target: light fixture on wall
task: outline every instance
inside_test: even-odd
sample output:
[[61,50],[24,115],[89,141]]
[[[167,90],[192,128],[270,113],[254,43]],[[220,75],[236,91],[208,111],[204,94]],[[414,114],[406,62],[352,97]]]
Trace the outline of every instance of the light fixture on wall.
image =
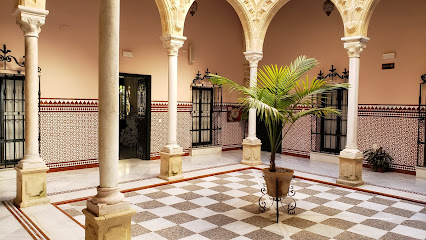
[[198,9],[198,3],[195,1],[194,1],[189,10],[189,14],[190,12],[191,16],[195,16],[194,15]]
[[334,2],[329,1],[331,0],[326,0],[323,5],[323,9],[327,15],[328,17],[334,9],[335,7],[333,3]]

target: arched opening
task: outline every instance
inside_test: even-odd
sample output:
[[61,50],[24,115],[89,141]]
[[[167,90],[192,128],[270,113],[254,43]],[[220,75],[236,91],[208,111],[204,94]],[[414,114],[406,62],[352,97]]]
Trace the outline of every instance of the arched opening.
[[[179,87],[178,98],[193,103],[192,122],[193,126],[189,125],[188,134],[192,129],[193,139],[189,141],[190,146],[196,146],[197,139],[202,143],[201,138],[196,136],[198,129],[216,129],[212,126],[220,126],[221,130],[219,142],[226,148],[229,145],[241,144],[244,137],[244,126],[243,122],[228,122],[226,109],[229,107],[236,106],[238,93],[234,92],[230,93],[224,89],[222,92],[222,112],[218,115],[212,114],[206,121],[200,118],[205,118],[196,107],[213,101],[202,96],[210,96],[205,88],[206,94],[198,91],[191,90],[192,80],[195,78],[198,71],[203,75],[207,68],[211,72],[224,76],[237,82],[243,85],[244,75],[244,65],[246,61],[243,54],[244,50],[244,38],[242,25],[239,18],[234,9],[226,0],[215,1],[209,0],[207,1],[198,1],[198,9],[194,15],[188,14],[185,21],[184,35],[187,39],[181,51],[183,56],[180,56],[179,63]],[[199,103],[196,96],[197,92],[199,97],[203,99]],[[189,62],[189,54],[192,54],[192,58],[193,62]],[[188,133],[182,132],[181,137]],[[203,127],[197,127],[199,122]]]
[[[422,16],[423,9],[426,9],[426,2],[419,0],[407,2],[395,0],[379,1],[371,18],[367,35],[372,39],[367,43],[367,47],[361,55],[361,61],[359,95],[360,110],[359,117],[359,146],[361,150],[371,148],[374,143],[383,148],[395,159],[391,167],[395,169],[414,172],[417,164],[417,141],[419,125],[414,110],[418,104],[420,76],[426,73],[426,50],[425,43],[426,35],[425,20]],[[383,64],[394,64],[394,69],[382,69]],[[420,153],[420,165],[424,164],[424,156]],[[385,60],[387,53],[396,54]],[[425,129],[423,124],[420,128]]]
[[[336,7],[329,17],[323,10],[323,1],[299,0],[301,1],[290,1],[278,11],[271,23],[267,32],[264,45],[264,58],[261,63],[264,65],[274,64],[281,65],[287,65],[300,55],[305,55],[317,59],[320,63],[319,67],[308,72],[307,76],[311,79],[316,78],[320,70],[327,74],[332,65],[336,68],[339,73],[343,72],[345,68],[348,69],[348,58],[341,39],[344,35],[344,30],[341,16]],[[337,153],[344,148],[346,126],[343,118],[339,120],[334,115],[325,119],[319,119],[312,122],[312,117],[306,117],[299,120],[292,128],[289,133],[283,141],[283,153],[294,154],[309,157],[311,150]],[[336,94],[335,99],[329,104],[336,105],[340,102],[344,103],[344,96],[339,98]],[[338,124],[340,124],[338,128],[332,127]]]

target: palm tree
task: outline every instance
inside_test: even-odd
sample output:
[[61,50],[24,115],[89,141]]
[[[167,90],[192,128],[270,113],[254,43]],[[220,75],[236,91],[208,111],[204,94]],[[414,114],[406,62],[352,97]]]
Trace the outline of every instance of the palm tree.
[[[250,88],[242,86],[226,78],[216,75],[212,75],[211,82],[222,85],[231,91],[236,90],[240,91],[239,101],[242,106],[248,109],[255,108],[258,115],[265,123],[271,147],[270,172],[276,172],[275,161],[275,154],[281,146],[282,141],[296,121],[305,116],[311,115],[322,116],[332,114],[340,114],[339,110],[329,107],[317,107],[319,102],[326,92],[339,88],[347,88],[349,84],[329,84],[323,80],[313,79],[311,82],[307,77],[305,81],[300,78],[307,72],[318,65],[318,61],[312,58],[308,58],[305,56],[299,56],[290,66],[278,67],[277,65],[265,66],[258,71],[257,79],[251,79],[255,84]],[[299,106],[303,106],[303,110],[297,110]],[[283,133],[284,126],[288,126],[287,127]]]

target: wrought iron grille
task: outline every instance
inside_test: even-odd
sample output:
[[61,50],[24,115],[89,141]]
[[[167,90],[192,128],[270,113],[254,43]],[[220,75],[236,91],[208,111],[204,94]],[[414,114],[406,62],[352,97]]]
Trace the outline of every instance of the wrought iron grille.
[[[341,150],[345,147],[346,140],[347,120],[348,90],[341,88],[318,96],[319,101],[318,103],[319,107],[332,107],[341,111],[341,115],[334,115],[318,117],[314,116],[312,117],[311,130],[311,147],[312,151],[334,154],[339,154]],[[333,83],[335,78],[342,80],[347,83],[349,72],[345,69],[340,76],[332,64],[329,74],[325,75],[325,77],[321,70],[317,78],[323,80],[330,79]]]
[[[0,55],[0,61],[3,65],[3,67],[0,71],[4,71],[6,73],[0,73],[0,168],[9,168],[13,167],[24,157],[25,147],[24,141],[25,127],[24,120],[25,122],[25,76],[20,72],[24,72],[25,62],[19,63],[15,57],[8,54],[12,52],[6,48],[5,43],[0,51],[4,55]],[[7,63],[13,63],[12,59],[18,67],[17,69],[7,69]],[[39,90],[38,94],[40,103],[40,77],[39,78]],[[39,135],[38,139],[40,143],[40,124],[39,127]],[[41,72],[40,66],[37,71]],[[39,105],[39,112],[40,110],[40,104]]]
[[192,147],[216,146],[222,144],[221,140],[222,138],[221,134],[222,124],[222,90],[221,86],[210,83],[209,70],[207,69],[204,76],[202,78],[200,72],[198,72],[191,86],[192,92],[192,130],[191,128],[192,136]]
[[426,167],[426,130],[425,132],[426,126],[426,97],[421,93],[425,91],[426,81],[426,74],[423,74],[421,77],[422,82],[419,85],[419,94],[418,115],[418,129],[417,150],[417,166]]

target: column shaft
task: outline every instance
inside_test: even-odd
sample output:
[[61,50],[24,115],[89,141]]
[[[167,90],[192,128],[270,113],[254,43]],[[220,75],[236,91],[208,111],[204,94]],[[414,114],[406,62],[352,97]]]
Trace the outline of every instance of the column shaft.
[[169,126],[168,133],[168,140],[167,145],[170,146],[177,145],[177,91],[178,93],[177,86],[177,78],[178,70],[177,72],[178,59],[178,55],[169,55],[168,78],[168,111],[169,117],[168,122]]
[[120,0],[102,0],[100,3],[99,42],[99,126],[99,156],[100,188],[113,188],[118,187],[119,178],[118,174],[119,160],[119,68],[119,33],[120,11]]
[[[256,109],[253,108],[249,110],[249,118],[248,125],[249,123],[248,130],[248,138],[254,139],[258,138],[256,136]],[[250,87],[256,87],[256,83],[258,67],[256,66],[251,66],[250,69]]]
[[346,149],[358,149],[357,140],[358,118],[358,97],[359,81],[360,59],[359,57],[353,57],[349,59],[349,73],[350,71],[349,80],[350,87],[348,90],[348,101],[347,124],[347,140]]
[[38,144],[39,146],[38,137],[38,91],[39,87],[38,66],[38,37],[30,36],[26,36],[25,39],[25,106],[25,153],[27,161],[36,161],[39,159]]

